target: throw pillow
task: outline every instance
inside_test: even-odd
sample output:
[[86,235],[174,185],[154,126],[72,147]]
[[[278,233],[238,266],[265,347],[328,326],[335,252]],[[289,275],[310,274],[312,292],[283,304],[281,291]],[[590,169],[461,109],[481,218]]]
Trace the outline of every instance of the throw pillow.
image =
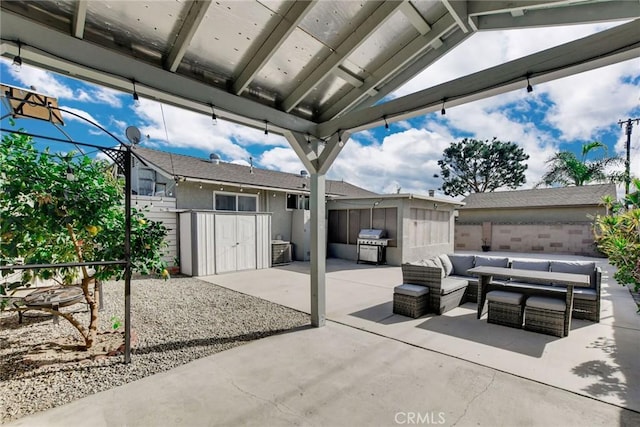
[[447,254],[442,254],[438,256],[441,262],[446,276],[451,275],[453,271],[453,265],[450,260]]
[[467,270],[474,267],[475,255],[464,255],[450,254],[448,256],[453,266],[452,274],[460,276],[469,276]]

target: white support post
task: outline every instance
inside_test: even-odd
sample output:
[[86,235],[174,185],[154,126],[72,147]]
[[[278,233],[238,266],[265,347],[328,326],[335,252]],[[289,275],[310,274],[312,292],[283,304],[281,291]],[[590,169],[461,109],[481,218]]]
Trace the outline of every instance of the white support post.
[[315,327],[321,327],[325,325],[326,320],[326,222],[325,218],[326,214],[325,191],[326,187],[325,174],[311,173],[311,191],[310,198],[311,220],[311,324]]

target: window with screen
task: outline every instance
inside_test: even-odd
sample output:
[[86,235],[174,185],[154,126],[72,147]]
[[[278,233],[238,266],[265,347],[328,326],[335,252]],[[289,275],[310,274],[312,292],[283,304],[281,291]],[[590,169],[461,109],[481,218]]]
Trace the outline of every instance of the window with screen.
[[309,195],[287,194],[286,201],[287,204],[286,207],[287,210],[309,210]]
[[214,209],[217,210],[236,211],[236,195],[224,194],[216,193],[215,200]]
[[154,195],[156,175],[154,170],[146,168],[138,168],[138,194],[141,195],[151,196]]
[[216,192],[214,199],[214,210],[234,211],[253,212],[258,212],[258,199],[257,195],[246,195],[230,193],[222,193]]
[[297,196],[296,194],[287,194],[286,200],[287,206],[286,204],[286,209],[291,210],[297,209],[297,205],[298,201]]
[[237,197],[238,211],[242,211],[257,212],[257,196],[248,196],[238,195]]

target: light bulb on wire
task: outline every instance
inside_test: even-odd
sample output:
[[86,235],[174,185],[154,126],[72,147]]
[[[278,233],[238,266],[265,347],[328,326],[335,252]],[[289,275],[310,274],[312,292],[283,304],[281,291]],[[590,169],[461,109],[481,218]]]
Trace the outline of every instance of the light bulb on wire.
[[18,50],[18,55],[14,57],[12,64],[12,68],[13,68],[15,72],[20,72],[23,62],[21,56],[21,45],[20,41],[17,42]]
[[133,87],[133,92],[132,96],[133,98],[134,104],[136,107],[140,105],[140,101],[139,96],[136,90],[136,84],[135,80],[132,81]]

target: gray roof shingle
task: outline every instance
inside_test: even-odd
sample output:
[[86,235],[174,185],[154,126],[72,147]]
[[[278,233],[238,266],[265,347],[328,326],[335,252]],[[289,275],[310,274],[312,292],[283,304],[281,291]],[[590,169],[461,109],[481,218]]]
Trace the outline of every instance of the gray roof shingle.
[[603,196],[608,195],[616,199],[616,188],[614,184],[599,184],[593,185],[537,189],[479,193],[470,194],[462,201],[466,204],[459,209],[484,209],[544,207],[599,205]]
[[[146,162],[162,170],[169,176],[182,176],[186,178],[208,180],[219,182],[227,182],[231,184],[240,184],[266,188],[273,188],[285,190],[310,191],[310,180],[297,174],[269,170],[253,167],[253,174],[250,167],[221,161],[217,164],[205,159],[184,155],[172,153],[136,146],[132,152]],[[373,196],[378,194],[343,181],[326,180],[326,195],[341,196]]]

